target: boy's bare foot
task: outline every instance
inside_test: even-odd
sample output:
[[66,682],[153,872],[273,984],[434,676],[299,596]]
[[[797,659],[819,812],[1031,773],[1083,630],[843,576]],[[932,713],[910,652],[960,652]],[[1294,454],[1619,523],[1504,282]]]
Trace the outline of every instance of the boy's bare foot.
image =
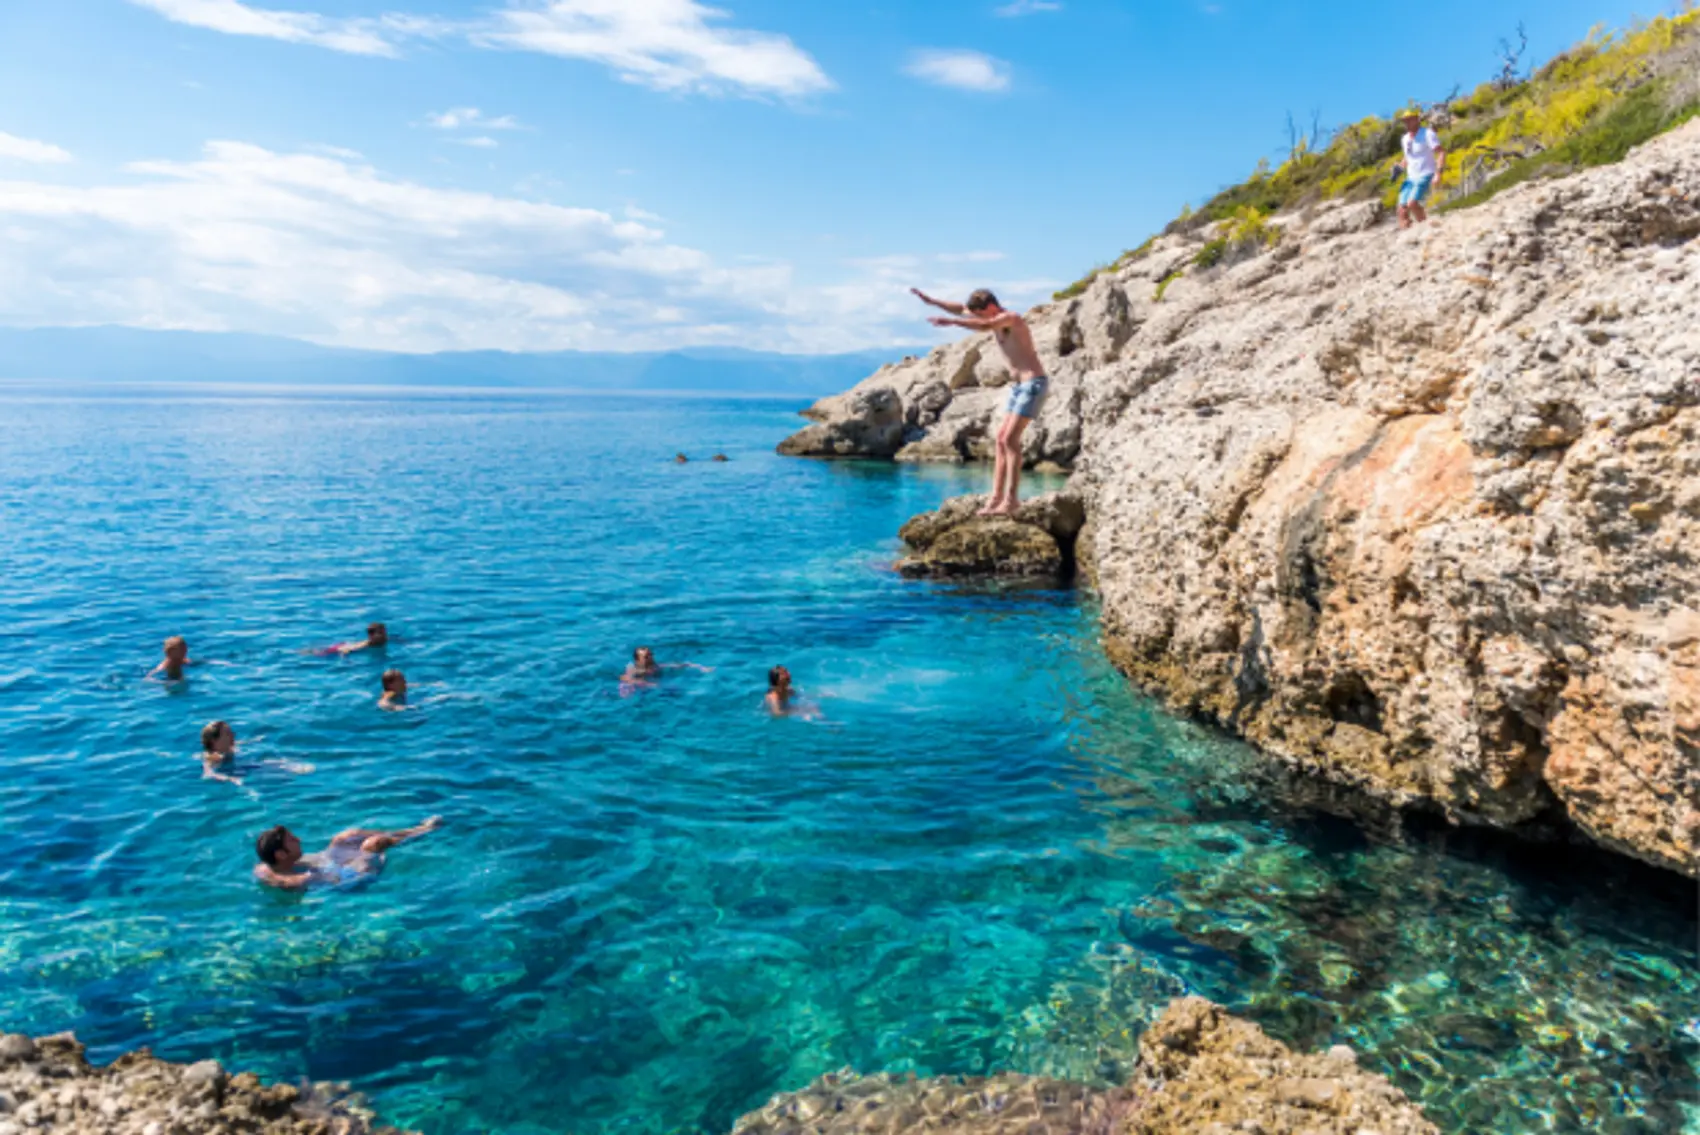
[[978,511],[977,515],[983,517],[995,516],[1002,514],[1003,504],[1001,498],[993,498],[987,505]]

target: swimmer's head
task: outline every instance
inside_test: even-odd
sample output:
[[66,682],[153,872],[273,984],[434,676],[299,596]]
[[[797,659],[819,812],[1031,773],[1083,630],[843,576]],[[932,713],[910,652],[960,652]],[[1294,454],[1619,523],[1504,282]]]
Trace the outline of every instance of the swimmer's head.
[[367,641],[370,646],[382,646],[387,644],[387,626],[381,622],[375,622],[368,625],[367,630]]
[[789,689],[791,682],[791,674],[785,666],[775,666],[769,670],[769,682],[770,690],[779,691]]
[[389,694],[404,695],[407,691],[407,682],[402,672],[398,669],[391,669],[384,672],[381,679],[382,690]]
[[216,720],[204,726],[201,732],[201,742],[206,753],[228,754],[234,749],[236,740],[232,728],[224,720]]
[[634,662],[641,668],[648,668],[654,666],[655,660],[652,648],[646,647],[638,647],[634,652]]
[[163,647],[163,652],[167,662],[180,663],[186,660],[188,655],[188,645],[184,636],[171,636],[164,640]]
[[261,862],[275,869],[291,867],[301,856],[301,845],[297,837],[281,824],[261,834],[256,841],[256,851]]

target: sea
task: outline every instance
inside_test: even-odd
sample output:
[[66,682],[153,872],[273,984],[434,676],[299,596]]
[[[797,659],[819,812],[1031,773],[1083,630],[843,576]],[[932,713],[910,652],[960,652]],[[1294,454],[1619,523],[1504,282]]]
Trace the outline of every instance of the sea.
[[[1008,1070],[1113,1084],[1129,1075],[1141,1028],[1178,995],[1210,996],[1304,1050],[1343,1043],[1406,1091],[1446,1133],[1700,1131],[1700,925],[1693,883],[1601,853],[1448,826],[1297,781],[1229,737],[1165,714],[1106,664],[1092,595],[1070,589],[907,582],[892,571],[902,521],[989,480],[985,469],[780,459],[773,446],[798,424],[796,399],[584,395],[571,392],[37,385],[0,386],[0,1031],[75,1032],[98,1062],[137,1046],[279,1078],[347,1083],[387,1122],[432,1134],[726,1133],[739,1116],[830,1071],[973,1076]],[[256,834],[285,823],[313,850],[349,826],[403,827],[433,815],[442,830],[393,851],[380,878],[350,889],[288,895],[255,884]],[[240,786],[202,778],[198,734],[213,719],[235,728]],[[762,708],[769,667],[788,667],[812,714],[777,720]],[[166,636],[182,634],[197,662],[180,682],[149,678]],[[639,645],[673,664],[651,688],[621,689],[621,670]],[[376,619],[391,628],[385,651],[325,656]],[[412,691],[404,712],[377,708],[381,672],[403,669]]]

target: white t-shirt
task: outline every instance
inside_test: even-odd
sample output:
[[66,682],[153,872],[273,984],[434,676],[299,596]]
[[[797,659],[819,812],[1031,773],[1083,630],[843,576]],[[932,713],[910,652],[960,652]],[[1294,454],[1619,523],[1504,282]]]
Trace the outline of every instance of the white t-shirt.
[[1406,163],[1406,177],[1413,181],[1434,177],[1437,172],[1436,152],[1440,147],[1440,141],[1435,131],[1428,127],[1421,127],[1415,134],[1407,133],[1401,136]]

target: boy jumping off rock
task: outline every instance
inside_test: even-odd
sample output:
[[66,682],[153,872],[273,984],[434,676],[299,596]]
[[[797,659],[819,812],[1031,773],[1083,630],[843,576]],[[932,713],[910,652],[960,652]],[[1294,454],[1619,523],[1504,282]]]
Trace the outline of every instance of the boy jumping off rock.
[[973,331],[993,333],[1011,368],[1015,380],[1006,403],[1006,413],[997,435],[992,498],[980,516],[1013,516],[1019,508],[1019,486],[1023,465],[1021,440],[1027,426],[1040,413],[1049,387],[1029,326],[1020,314],[1004,310],[992,292],[984,289],[974,291],[965,305],[932,298],[918,289],[910,289],[923,302],[965,318],[932,317],[932,325],[962,327]]

